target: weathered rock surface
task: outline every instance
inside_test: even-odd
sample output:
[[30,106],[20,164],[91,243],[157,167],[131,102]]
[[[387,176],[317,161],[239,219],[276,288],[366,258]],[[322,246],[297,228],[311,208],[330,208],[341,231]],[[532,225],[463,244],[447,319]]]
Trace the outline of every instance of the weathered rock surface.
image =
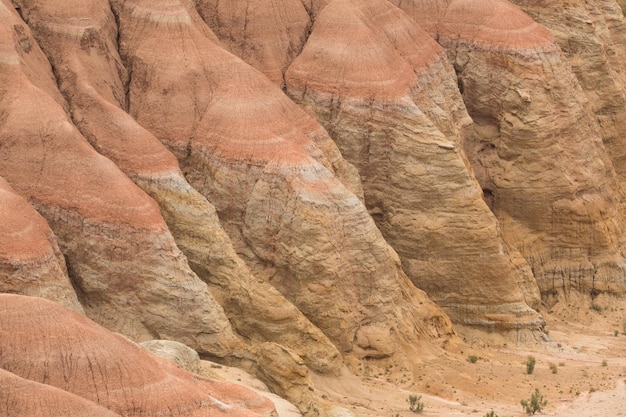
[[83,313],[82,307],[78,301],[68,277],[62,253],[58,247],[56,238],[43,218],[30,206],[26,200],[16,194],[6,181],[0,177],[0,292],[42,297],[55,301],[64,306]]
[[624,275],[622,196],[613,166],[602,143],[598,126],[588,107],[580,86],[549,31],[508,2],[497,0],[481,1],[457,0],[449,2],[416,0],[408,2],[393,1],[420,23],[446,48],[457,73],[467,109],[475,123],[474,134],[467,139],[464,146],[482,188],[493,197],[492,209],[498,218],[507,243],[521,252],[528,262],[544,296],[576,290],[592,296],[600,292],[624,293],[626,282]]
[[533,305],[538,305],[539,298],[529,269],[519,262],[515,263],[502,241],[496,220],[483,200],[480,187],[474,178],[461,149],[460,132],[471,123],[458,92],[453,69],[446,59],[444,50],[402,12],[383,0],[333,0],[317,16],[312,33],[303,51],[289,68],[286,75],[287,91],[294,100],[314,112],[338,144],[344,156],[358,168],[364,185],[366,204],[384,235],[401,257],[404,269],[416,285],[423,289],[458,323],[487,327],[539,329],[542,323],[537,313],[527,306],[517,282],[522,282]]
[[[213,203],[236,248],[259,278],[267,280],[292,302],[344,352],[365,356],[387,356],[402,351],[400,346],[423,338],[449,334],[450,328],[446,317],[408,282],[393,251],[385,242],[360,201],[344,184],[359,193],[359,181],[354,169],[344,161],[325,131],[266,78],[215,44],[195,10],[184,3],[136,1],[114,2],[119,21],[122,56],[133,76],[129,85],[129,112],[136,120],[151,131],[176,154],[189,182]],[[185,50],[184,59],[176,58],[177,51]],[[379,338],[367,337],[374,334],[385,336]]]
[[[126,107],[125,86],[128,82],[128,76],[117,50],[117,26],[107,0],[93,2],[65,1],[21,2],[22,13],[33,28],[56,71],[61,90],[68,99],[75,123],[98,151],[110,159],[156,201],[178,245],[188,258],[190,266],[207,283],[239,333],[252,342],[276,342],[289,346],[301,356],[311,368],[321,372],[337,371],[342,361],[339,353],[326,337],[303,316],[298,310],[270,285],[257,281],[236,254],[228,237],[222,228],[213,206],[186,182],[174,156],[152,135],[122,109]],[[72,31],[58,30],[72,26]]]
[[64,390],[125,416],[163,415],[192,416],[215,416],[234,413],[244,416],[270,416],[275,410],[270,401],[247,389],[230,383],[208,380],[183,371],[169,361],[161,360],[130,341],[99,326],[85,317],[44,299],[5,294],[0,294],[0,313],[3,319],[0,325],[0,368],[26,379]]
[[5,1],[0,4],[1,33],[0,82],[2,86],[3,122],[0,126],[0,174],[45,217],[59,241],[59,246],[66,258],[69,272],[87,314],[106,326],[140,341],[157,337],[179,340],[203,352],[223,357],[232,347],[234,336],[222,309],[212,298],[205,284],[189,269],[184,256],[177,247],[153,200],[132,183],[111,161],[96,153],[71,122],[66,112],[64,101],[54,84],[52,73],[45,57],[12,6]]
[[309,13],[301,0],[285,0],[281,1],[265,0],[251,2],[247,0],[235,0],[226,2],[217,0],[200,0],[195,2],[197,10],[221,41],[225,48],[259,70],[275,83],[282,87],[284,83],[283,75],[287,67],[300,52],[305,44],[312,24]]
[[15,417],[33,417],[37,416],[56,417],[120,417],[120,415],[97,405],[85,399],[49,385],[39,383],[24,379],[0,368],[0,401],[3,405],[0,415]]
[[602,138],[622,183],[626,177],[626,142],[623,134],[626,130],[626,72],[623,67],[626,60],[626,23],[622,11],[614,0],[560,2],[537,0],[533,2],[514,0],[511,2],[516,4],[536,21],[550,29],[582,88],[599,125]]

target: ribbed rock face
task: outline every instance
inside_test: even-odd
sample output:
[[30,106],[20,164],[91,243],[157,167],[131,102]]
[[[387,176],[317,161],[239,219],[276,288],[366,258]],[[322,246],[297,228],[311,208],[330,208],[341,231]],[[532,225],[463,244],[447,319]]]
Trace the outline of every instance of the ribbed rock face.
[[553,34],[583,90],[600,128],[601,136],[623,185],[626,177],[626,141],[623,133],[626,129],[626,73],[623,69],[623,64],[626,60],[626,23],[622,11],[614,0],[603,0],[591,2],[577,1],[567,2],[541,1],[514,1],[516,4],[536,21],[547,27]]
[[459,323],[488,327],[527,327],[538,329],[541,325],[540,317],[526,304],[517,283],[528,283],[528,299],[536,306],[539,298],[529,269],[517,268],[501,239],[496,220],[483,200],[481,191],[462,152],[460,134],[471,122],[458,91],[452,66],[447,61],[444,50],[403,13],[384,0],[336,0],[330,2],[316,17],[312,33],[302,52],[289,68],[285,76],[288,94],[304,107],[315,113],[337,143],[343,155],[359,169],[364,187],[366,205],[386,238],[401,257],[404,269],[418,287],[423,289]]
[[83,310],[70,283],[62,254],[58,247],[56,238],[42,217],[0,177],[0,292],[42,297],[55,301],[64,306],[82,312]]
[[184,256],[177,247],[153,200],[132,183],[112,162],[95,152],[72,123],[64,107],[65,102],[54,85],[52,73],[44,55],[12,7],[3,2],[0,6],[2,52],[0,78],[2,84],[3,122],[0,128],[0,173],[18,193],[27,198],[47,220],[59,241],[59,246],[66,258],[68,269],[88,315],[108,327],[137,339],[152,339],[156,336],[181,341],[201,351],[223,356],[228,353],[234,340],[229,324],[221,308],[212,298],[205,284],[189,269]]
[[[274,410],[270,401],[242,387],[232,384],[195,377],[168,361],[160,360],[132,342],[99,326],[85,317],[43,299],[3,294],[0,297],[0,313],[3,318],[0,328],[0,368],[39,384],[45,384],[78,396],[124,416],[164,415],[191,416],[215,416],[233,413],[244,416],[270,416]],[[43,389],[45,395],[61,395],[57,390]],[[11,378],[6,372],[0,371],[3,378]],[[116,414],[100,412],[103,416]]]
[[197,10],[221,41],[225,48],[259,70],[275,83],[280,86],[284,84],[283,76],[287,67],[301,51],[307,39],[312,23],[307,10],[301,0],[290,0],[282,1],[264,0],[251,2],[247,0],[232,0],[227,2],[216,0],[201,0],[196,2]]
[[120,417],[120,415],[97,405],[90,401],[57,388],[18,377],[14,374],[0,369],[0,400],[5,407],[5,411],[10,412],[11,417],[30,417],[42,414],[42,410],[46,410],[46,416],[53,417]]
[[[447,334],[450,330],[448,321],[407,279],[394,252],[386,243],[358,197],[360,185],[356,170],[345,162],[323,128],[292,102],[268,79],[219,47],[196,12],[185,2],[151,2],[136,0],[113,4],[119,20],[122,56],[133,75],[129,87],[129,112],[136,120],[151,131],[176,154],[189,182],[213,203],[235,246],[256,275],[270,283],[291,301],[344,352],[354,352],[360,356],[389,356],[406,340],[415,341],[423,334]],[[182,59],[176,54],[185,50]],[[420,300],[425,307],[416,308]],[[374,339],[370,334],[383,335]]]
[[122,109],[126,107],[125,86],[128,76],[117,51],[117,26],[108,2],[56,1],[33,2],[21,1],[22,14],[34,30],[56,71],[62,92],[68,97],[74,120],[81,131],[98,151],[110,159],[156,201],[178,245],[188,258],[191,268],[208,284],[239,333],[252,341],[271,341],[291,346],[312,368],[322,372],[337,371],[341,362],[339,353],[326,337],[270,285],[257,281],[236,254],[228,237],[222,228],[213,206],[186,182],[174,156],[152,135]]
[[457,0],[448,3],[416,0],[411,2],[393,1],[411,14],[416,21],[423,23],[446,49],[457,73],[466,106],[475,123],[474,134],[469,136],[464,146],[479,181],[486,194],[492,195],[492,209],[498,218],[506,241],[521,252],[531,266],[540,289],[545,296],[575,289],[592,296],[601,292],[623,293],[626,288],[623,268],[621,194],[613,166],[602,143],[598,126],[590,113],[581,88],[549,31],[509,3],[502,1],[477,1]]

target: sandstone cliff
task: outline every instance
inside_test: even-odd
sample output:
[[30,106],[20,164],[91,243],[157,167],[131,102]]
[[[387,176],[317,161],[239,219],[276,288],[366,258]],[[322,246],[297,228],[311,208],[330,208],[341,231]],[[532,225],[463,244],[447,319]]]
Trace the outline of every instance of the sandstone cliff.
[[2,24],[2,69],[0,79],[2,84],[3,122],[0,128],[1,153],[0,158],[0,174],[45,217],[58,239],[61,250],[66,257],[68,270],[87,314],[104,325],[137,339],[153,339],[157,336],[181,341],[205,352],[220,356],[227,354],[235,338],[221,307],[213,300],[206,286],[188,267],[184,256],[176,246],[156,204],[127,178],[112,162],[95,152],[72,123],[67,113],[66,104],[54,84],[52,73],[45,57],[12,6],[3,1],[0,5]]
[[623,294],[626,282],[624,278],[622,194],[613,165],[602,142],[599,128],[587,105],[582,89],[550,32],[508,2],[499,0],[481,1],[458,0],[449,2],[415,0],[408,2],[394,1],[427,29],[446,49],[455,68],[466,106],[475,123],[474,130],[463,143],[479,183],[492,199],[492,209],[500,223],[506,242],[521,252],[530,265],[543,296],[567,293],[573,289],[592,296],[605,292]]
[[[409,283],[401,269],[396,255],[383,239],[358,197],[360,186],[358,175],[344,160],[324,130],[265,77],[219,47],[197,13],[186,3],[136,1],[114,3],[119,20],[122,57],[133,75],[129,85],[129,113],[175,153],[189,182],[215,205],[219,216],[235,247],[256,276],[272,284],[329,337],[342,352],[375,357],[391,355],[406,343],[415,344],[422,338],[450,334],[449,322],[426,297]],[[176,52],[184,50],[184,60],[176,58]],[[425,306],[417,309],[418,301]]]
[[316,114],[339,146],[344,156],[358,167],[364,186],[366,204],[382,232],[401,257],[404,269],[418,287],[423,289],[459,323],[487,328],[541,328],[541,319],[526,303],[517,283],[524,283],[528,298],[535,307],[539,301],[530,270],[518,267],[502,240],[496,220],[482,198],[482,192],[469,167],[461,147],[460,133],[472,122],[465,110],[455,82],[452,66],[448,63],[443,50],[403,13],[385,1],[334,0],[317,15],[311,36],[302,52],[286,72],[287,89],[292,98]]
[[[193,376],[151,356],[111,330],[137,341],[166,338],[187,344],[202,354],[252,372],[309,416],[346,414],[318,394],[313,382],[360,372],[369,364],[381,369],[401,365],[418,375],[417,363],[457,341],[451,323],[465,336],[534,343],[544,336],[540,308],[573,293],[572,301],[605,294],[622,298],[626,289],[623,199],[626,117],[626,22],[616,1],[487,0],[209,0],[0,0],[0,291],[44,297],[85,314],[109,330],[45,300],[0,294],[0,401],[11,415],[25,415],[49,400],[62,415],[139,415],[175,411],[182,415],[270,415],[275,411],[263,400],[243,390]],[[237,402],[246,407],[224,410]]]
[[0,293],[14,293],[47,298],[79,312],[83,312],[67,275],[67,271],[63,256],[57,244],[56,239],[45,220],[22,198],[16,194],[6,182],[0,176]]

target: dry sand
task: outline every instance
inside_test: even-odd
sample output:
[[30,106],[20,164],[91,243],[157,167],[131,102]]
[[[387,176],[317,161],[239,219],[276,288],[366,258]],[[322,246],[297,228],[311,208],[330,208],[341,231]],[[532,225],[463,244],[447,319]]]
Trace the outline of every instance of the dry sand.
[[[365,417],[413,417],[417,414],[409,410],[408,397],[413,394],[420,395],[424,405],[423,416],[483,416],[492,409],[499,417],[526,416],[519,400],[528,399],[536,387],[548,401],[547,407],[536,416],[579,417],[626,416],[626,336],[623,332],[626,321],[626,302],[605,303],[600,309],[593,309],[590,302],[578,300],[569,304],[560,304],[543,313],[551,341],[533,347],[486,346],[476,338],[441,354],[426,358],[411,371],[407,367],[389,364],[382,366],[373,362],[362,367],[358,376],[345,371],[340,378],[314,376],[315,385],[321,396],[352,411],[355,415]],[[262,392],[267,389],[261,384],[240,371],[224,367],[211,370],[220,372],[221,377],[249,385]],[[297,410],[289,403],[278,401],[280,417],[298,417]],[[529,354],[537,359],[533,374],[526,374],[526,361]],[[468,355],[477,355],[477,363],[470,363]]]

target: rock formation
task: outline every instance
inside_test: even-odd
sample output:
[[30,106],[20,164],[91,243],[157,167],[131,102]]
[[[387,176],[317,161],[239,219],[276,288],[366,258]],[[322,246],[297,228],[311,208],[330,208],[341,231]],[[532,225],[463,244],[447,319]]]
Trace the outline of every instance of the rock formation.
[[274,391],[292,400],[307,417],[347,414],[317,395],[312,382],[341,376],[367,362],[410,367],[455,339],[449,316],[465,335],[485,337],[467,326],[518,341],[535,341],[544,329],[540,306],[578,290],[575,299],[626,293],[623,196],[626,173],[626,22],[617,1],[479,0],[0,0],[0,293],[0,307],[0,414],[33,415],[44,401],[53,405],[50,415],[132,416],[169,413],[185,416],[233,414],[271,416],[275,411],[265,400],[245,390],[186,372],[131,343],[163,338],[182,364],[200,373],[194,351],[254,373]]
[[623,215],[621,207],[621,192],[613,166],[602,143],[598,127],[586,104],[582,90],[550,32],[508,2],[499,0],[456,0],[445,4],[441,1],[417,0],[401,2],[396,3],[428,30],[446,50],[455,68],[468,112],[475,122],[474,133],[466,139],[464,147],[481,187],[493,198],[492,209],[501,224],[505,241],[520,251],[529,263],[543,296],[566,293],[572,289],[594,296],[602,292],[623,294],[626,287],[623,265]]
[[42,411],[45,410],[45,415],[51,417],[120,417],[120,415],[97,405],[90,401],[57,388],[18,377],[14,374],[0,369],[0,401],[3,405],[2,415],[17,417],[30,417],[42,415]]
[[179,340],[203,352],[224,357],[232,348],[234,337],[222,309],[212,298],[205,284],[189,269],[184,256],[177,247],[153,200],[132,183],[112,162],[95,152],[72,123],[67,113],[65,101],[57,89],[47,60],[14,9],[4,0],[0,5],[1,71],[3,122],[0,126],[0,174],[45,217],[58,239],[60,248],[66,258],[69,272],[87,314],[104,325],[138,340],[153,339],[157,337]]
[[[128,76],[117,50],[117,26],[107,0],[95,2],[67,1],[61,3],[54,1],[33,2],[21,1],[22,14],[34,30],[56,71],[61,90],[68,99],[75,123],[98,151],[110,159],[156,201],[178,245],[185,254],[192,269],[208,284],[240,334],[253,342],[277,342],[291,347],[314,369],[321,372],[337,371],[341,362],[339,353],[326,337],[316,328],[290,303],[268,284],[257,281],[236,254],[228,237],[222,228],[213,206],[186,182],[174,156],[152,135],[123,110],[127,106],[125,92]],[[58,30],[64,27],[73,27],[72,31]]]
[[623,185],[626,174],[626,144],[623,133],[626,129],[626,73],[622,68],[626,58],[626,23],[622,11],[614,0],[601,0],[593,2],[562,2],[558,5],[551,1],[525,1],[513,0],[516,4],[536,21],[547,27],[553,34],[583,90],[600,128],[600,133]]
[[[132,75],[129,87],[129,113],[175,153],[189,182],[215,205],[221,220],[236,248],[256,276],[272,284],[326,334],[342,352],[375,357],[391,355],[407,342],[415,343],[425,335],[435,336],[449,334],[449,322],[426,297],[408,282],[393,251],[385,242],[357,196],[360,192],[358,176],[352,167],[344,161],[325,131],[265,77],[219,47],[194,9],[184,3],[135,1],[113,2],[119,20],[122,57]],[[185,50],[182,60],[175,55]]]
[[198,0],[196,6],[198,11],[205,21],[213,30],[225,48],[265,74],[269,79],[280,86],[284,85],[284,73],[287,67],[301,51],[307,39],[312,23],[307,9],[301,0],[291,0],[281,1],[263,0],[251,2],[247,0],[236,0],[225,2],[217,0]]
[[366,204],[384,235],[402,258],[404,269],[418,287],[422,288],[458,323],[493,328],[540,328],[541,321],[536,312],[528,307],[518,286],[518,281],[523,284],[528,299],[535,307],[539,300],[530,271],[519,258],[515,261],[502,241],[496,220],[483,200],[481,190],[469,168],[461,147],[460,133],[471,123],[458,92],[453,70],[447,61],[443,50],[400,11],[385,1],[337,0],[330,2],[317,16],[311,36],[302,52],[289,68],[286,75],[287,91],[293,99],[316,114],[339,146],[343,155],[359,169],[364,186]]
[[63,256],[57,244],[56,238],[43,218],[21,197],[17,195],[5,181],[0,176],[0,292],[44,297],[79,312],[83,312],[68,277]]
[[[269,416],[274,414],[273,404],[267,399],[244,388],[230,383],[214,381],[195,376],[180,369],[171,362],[157,358],[130,341],[99,326],[85,317],[49,301],[38,298],[0,294],[0,313],[3,319],[0,325],[0,368],[36,383],[51,386],[83,398],[125,416],[164,415],[193,416],[220,415],[231,412],[244,416]],[[58,391],[47,389],[46,395],[58,394]]]

